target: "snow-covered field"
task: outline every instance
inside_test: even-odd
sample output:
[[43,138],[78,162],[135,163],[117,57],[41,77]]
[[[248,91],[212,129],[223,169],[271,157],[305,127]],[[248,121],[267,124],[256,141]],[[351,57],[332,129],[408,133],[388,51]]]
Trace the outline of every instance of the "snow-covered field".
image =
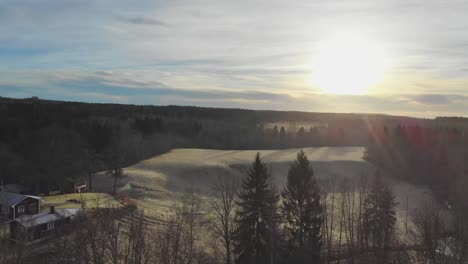
[[[119,191],[127,193],[147,214],[157,217],[167,213],[182,194],[189,188],[193,187],[209,199],[209,190],[219,175],[233,175],[237,177],[245,176],[248,167],[258,151],[267,164],[273,176],[273,183],[280,188],[284,185],[289,165],[295,158],[300,149],[231,151],[198,149],[176,149],[166,154],[157,156],[128,167],[124,171],[127,177],[119,183]],[[358,180],[361,175],[372,176],[375,172],[375,168],[363,159],[364,147],[324,147],[320,148],[303,148],[311,161],[316,176],[320,181],[332,178],[346,178]],[[397,196],[399,216],[403,216],[406,210],[406,201],[408,196],[408,208],[410,213],[417,208],[422,207],[424,203],[431,200],[433,194],[426,188],[413,185],[393,179],[387,180]],[[112,188],[112,179],[107,175],[100,173],[96,178],[94,186],[97,191],[109,192]]]

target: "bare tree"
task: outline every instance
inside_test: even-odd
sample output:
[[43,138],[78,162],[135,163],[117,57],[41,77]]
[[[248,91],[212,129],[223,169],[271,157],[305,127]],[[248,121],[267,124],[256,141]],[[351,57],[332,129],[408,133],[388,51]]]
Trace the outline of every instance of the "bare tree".
[[153,263],[155,260],[155,253],[152,246],[153,242],[156,242],[152,238],[151,234],[152,234],[148,226],[145,222],[145,217],[143,211],[139,212],[135,212],[132,216],[132,222],[130,223],[126,234],[124,246],[122,252],[123,250],[123,260],[119,263],[128,264],[144,264]]
[[468,213],[467,208],[465,208],[461,205],[456,205],[453,211],[453,218],[452,224],[449,228],[449,233],[451,238],[449,240],[449,247],[451,252],[457,263],[466,263],[468,260]]
[[66,233],[54,239],[53,243],[55,250],[55,255],[46,263],[68,263],[117,264],[142,264],[157,263],[156,254],[154,247],[153,232],[145,221],[145,217],[142,211],[134,210],[130,208],[101,208],[93,210],[81,215],[79,220],[75,220],[70,233]]
[[198,248],[200,244],[200,231],[204,221],[201,209],[202,201],[198,194],[192,188],[187,191],[182,200],[182,204],[176,206],[174,214],[169,217],[166,222],[160,225],[155,232],[156,241],[155,246],[156,255],[161,264],[183,264],[200,263],[199,255],[202,250]]
[[362,176],[357,183],[344,178],[337,179],[332,178],[325,182],[324,205],[325,214],[324,233],[327,260],[328,264],[334,257],[346,257],[352,264],[357,257],[365,253],[366,245],[364,233],[364,203],[366,195],[368,191],[368,177]]
[[233,234],[236,228],[235,213],[235,209],[236,205],[235,201],[239,189],[240,183],[238,179],[234,176],[230,175],[225,177],[221,176],[218,177],[216,182],[212,185],[212,192],[215,198],[210,201],[210,206],[214,214],[214,221],[213,225],[210,225],[211,229],[218,237],[222,239],[225,250],[225,264],[232,264],[232,240]]
[[346,191],[346,183],[343,181],[340,188],[340,194],[339,199],[340,197],[339,218],[339,232],[338,243],[337,247],[339,251],[341,251],[343,236],[343,234],[345,226],[345,199],[344,199]]
[[7,257],[7,263],[21,264],[26,263],[26,259],[28,254],[28,245],[29,239],[34,232],[34,227],[29,228],[29,229],[25,227],[18,223],[17,222],[17,227],[14,232],[15,244],[8,246],[7,244],[8,251],[6,252],[8,256]]
[[181,258],[181,253],[183,241],[183,216],[180,210],[177,210],[174,215],[170,217],[166,223],[162,223],[156,230],[155,235],[157,242],[155,245],[155,249],[158,260],[159,258],[159,263],[164,264],[177,264],[182,263]]
[[117,194],[117,184],[118,180],[124,177],[123,169],[121,168],[115,168],[108,171],[107,174],[111,175],[111,176],[113,179],[113,193],[111,194]]
[[357,239],[358,247],[361,254],[365,247],[365,240],[364,231],[365,227],[363,226],[364,218],[364,214],[365,210],[364,206],[365,202],[365,197],[368,190],[368,180],[369,180],[367,176],[361,176],[358,187],[358,200],[359,200],[357,216]]
[[203,219],[202,215],[203,213],[201,209],[202,203],[201,198],[193,187],[188,189],[183,198],[182,209],[184,224],[185,252],[185,256],[186,260],[185,263],[190,264],[194,263],[194,259],[195,259],[198,252],[197,245],[199,235],[197,231],[201,228]]
[[107,158],[106,162],[109,169],[107,172],[107,174],[112,176],[113,180],[113,194],[115,195],[117,191],[117,186],[118,180],[124,176],[123,168],[125,164],[126,158],[128,155],[128,149],[125,148],[123,141],[123,133],[120,129],[116,134],[112,136],[111,142],[105,151],[105,155]]
[[342,190],[341,191],[341,197],[342,201],[341,203],[342,209],[341,207],[342,216],[341,218],[343,222],[343,230],[345,238],[347,251],[348,251],[347,255],[352,258],[352,252],[354,239],[353,234],[354,236],[353,216],[351,202],[351,194],[352,196],[354,191],[354,187],[348,179],[344,178],[342,181],[341,186]]
[[415,226],[414,230],[412,230],[411,235],[414,244],[418,251],[422,253],[420,257],[432,264],[441,263],[441,257],[439,254],[443,248],[444,240],[443,242],[444,224],[440,214],[440,209],[435,206],[433,202],[429,205],[427,205],[423,208],[418,210],[413,217],[413,221]]
[[333,176],[326,184],[327,189],[324,194],[324,198],[322,199],[324,204],[324,212],[325,216],[324,223],[325,229],[324,236],[327,255],[326,253],[327,263],[330,261],[333,244],[333,237],[335,225],[334,226],[335,204],[336,199],[335,196],[335,179]]

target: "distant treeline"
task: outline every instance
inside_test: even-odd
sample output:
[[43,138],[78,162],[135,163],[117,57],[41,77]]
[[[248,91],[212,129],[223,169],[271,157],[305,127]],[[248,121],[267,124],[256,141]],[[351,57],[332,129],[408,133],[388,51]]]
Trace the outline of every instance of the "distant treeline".
[[[265,149],[319,146],[368,146],[374,129],[386,126],[393,127],[399,124],[409,124],[427,127],[437,127],[443,125],[461,131],[468,123],[459,118],[454,120],[443,118],[432,120],[382,115],[264,111],[176,106],[150,106],[65,102],[42,100],[37,98],[23,99],[0,98],[0,181],[4,183],[18,183],[28,185],[37,193],[66,188],[67,182],[75,182],[88,179],[94,172],[120,168],[174,148],[252,149]],[[313,126],[293,129],[279,125],[268,128],[264,125],[285,122],[318,122],[326,126],[318,128]]]

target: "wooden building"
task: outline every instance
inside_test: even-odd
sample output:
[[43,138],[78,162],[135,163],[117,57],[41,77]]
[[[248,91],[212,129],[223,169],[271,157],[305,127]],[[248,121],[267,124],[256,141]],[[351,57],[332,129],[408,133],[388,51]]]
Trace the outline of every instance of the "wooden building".
[[49,211],[33,215],[23,215],[10,222],[10,231],[11,239],[18,241],[33,241],[41,239],[56,233],[73,219],[78,213],[80,209],[56,209],[52,205]]
[[0,192],[0,211],[2,215],[4,220],[13,220],[23,215],[32,215],[40,213],[40,207],[41,197],[20,194],[7,192]]

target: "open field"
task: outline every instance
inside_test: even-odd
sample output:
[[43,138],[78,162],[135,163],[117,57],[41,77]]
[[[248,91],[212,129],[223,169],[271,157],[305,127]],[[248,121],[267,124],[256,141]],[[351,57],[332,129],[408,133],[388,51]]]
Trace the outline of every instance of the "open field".
[[[233,175],[237,177],[243,177],[246,173],[248,167],[258,151],[254,150],[242,151],[207,150],[203,149],[176,149],[168,153],[146,160],[125,168],[124,173],[129,177],[121,181],[119,191],[127,193],[142,208],[148,213],[157,216],[170,210],[176,200],[189,188],[193,187],[204,195],[209,196],[210,188],[219,175]],[[312,163],[318,178],[324,179],[336,176],[342,176],[355,177],[359,175],[372,172],[373,168],[370,164],[362,160],[363,148],[353,147],[346,147],[342,148],[308,148],[304,149]],[[273,183],[279,187],[284,185],[290,162],[294,160],[299,149],[288,149],[286,150],[263,150],[259,151],[272,172],[273,178]],[[110,176],[100,172],[96,177],[94,185],[95,190],[99,192],[110,192],[112,188],[112,180]]]
[[[198,190],[206,199],[210,199],[210,189],[218,175],[233,175],[237,177],[243,177],[257,152],[260,152],[264,160],[268,165],[273,176],[273,183],[280,188],[284,185],[290,162],[294,160],[299,149],[273,150],[226,151],[222,150],[188,149],[176,149],[166,154],[154,157],[126,168],[124,171],[127,177],[119,182],[119,192],[125,193],[136,202],[139,207],[145,210],[148,215],[155,217],[160,217],[170,211],[174,204],[187,188],[193,187]],[[310,159],[316,175],[319,181],[336,178],[346,178],[357,181],[361,175],[372,176],[376,168],[362,159],[365,148],[357,147],[324,147],[322,148],[305,148],[304,150]],[[403,219],[406,211],[406,200],[408,199],[408,212],[410,213],[432,199],[432,193],[428,188],[417,186],[393,179],[387,180],[397,196],[398,208],[398,215]],[[110,176],[100,172],[95,178],[94,189],[100,192],[112,192],[112,180]]]
[[49,206],[53,205],[57,208],[82,208],[83,205],[85,208],[108,207],[113,207],[120,206],[120,203],[112,196],[108,194],[102,193],[72,193],[70,194],[66,194],[49,196],[43,197],[43,201],[41,205],[42,210],[46,210]]

